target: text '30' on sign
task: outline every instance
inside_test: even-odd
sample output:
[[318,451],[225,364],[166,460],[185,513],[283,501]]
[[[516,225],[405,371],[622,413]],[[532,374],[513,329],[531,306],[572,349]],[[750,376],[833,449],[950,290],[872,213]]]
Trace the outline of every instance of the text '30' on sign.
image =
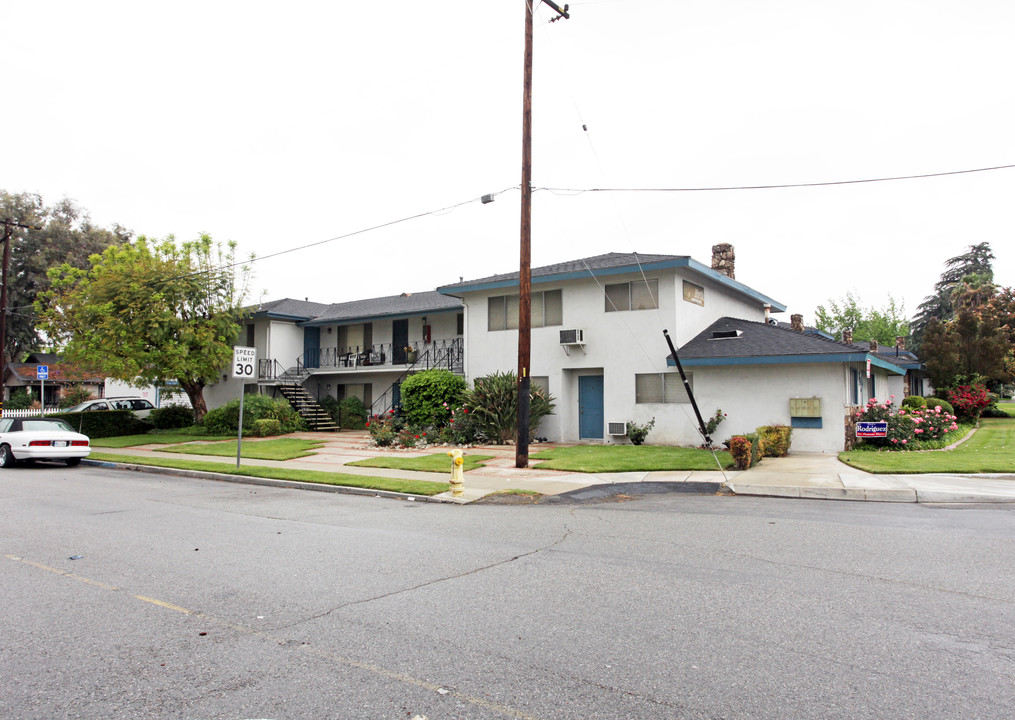
[[251,378],[255,377],[256,360],[256,350],[252,347],[248,347],[234,346],[233,372],[232,375],[235,378]]

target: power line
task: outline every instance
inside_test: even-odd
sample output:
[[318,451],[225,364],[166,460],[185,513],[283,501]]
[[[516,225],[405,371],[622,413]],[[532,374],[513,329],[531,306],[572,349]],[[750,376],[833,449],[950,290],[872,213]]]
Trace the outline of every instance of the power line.
[[558,193],[567,193],[580,194],[590,192],[699,192],[778,189],[831,186],[896,181],[929,178],[994,171],[1015,168],[1015,164],[924,174],[823,182],[753,185],[703,187],[684,187],[668,188],[664,187],[624,188],[574,188],[540,187],[535,189]]

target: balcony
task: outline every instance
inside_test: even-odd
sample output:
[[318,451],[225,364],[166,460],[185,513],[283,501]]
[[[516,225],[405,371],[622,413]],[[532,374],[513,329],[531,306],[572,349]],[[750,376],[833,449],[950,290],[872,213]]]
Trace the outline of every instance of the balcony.
[[461,374],[463,367],[464,343],[462,337],[425,343],[416,342],[394,347],[391,343],[362,346],[322,348],[309,356],[305,354],[296,360],[296,367],[288,367],[276,360],[268,359],[259,362],[259,379],[302,382],[310,375],[325,373],[342,373],[392,371],[415,371],[441,367]]

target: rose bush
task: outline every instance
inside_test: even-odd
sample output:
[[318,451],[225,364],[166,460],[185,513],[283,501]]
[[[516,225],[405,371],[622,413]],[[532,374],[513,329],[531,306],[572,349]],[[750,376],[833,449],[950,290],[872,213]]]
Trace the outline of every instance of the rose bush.
[[856,419],[860,422],[887,422],[888,429],[886,438],[864,438],[863,443],[895,450],[915,450],[920,449],[927,444],[944,438],[948,433],[958,429],[955,415],[945,412],[940,405],[924,408],[903,408],[896,410],[890,401],[881,403],[872,398],[864,409],[856,414]]

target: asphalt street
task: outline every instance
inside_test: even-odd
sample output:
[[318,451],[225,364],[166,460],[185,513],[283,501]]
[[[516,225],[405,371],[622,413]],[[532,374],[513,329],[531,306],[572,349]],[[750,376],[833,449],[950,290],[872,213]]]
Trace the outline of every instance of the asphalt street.
[[1015,701],[1015,510],[1011,505],[937,506],[630,492],[531,506],[449,505],[250,486],[85,467],[39,466],[0,470],[0,718],[87,718],[294,718],[842,718],[1005,717]]

